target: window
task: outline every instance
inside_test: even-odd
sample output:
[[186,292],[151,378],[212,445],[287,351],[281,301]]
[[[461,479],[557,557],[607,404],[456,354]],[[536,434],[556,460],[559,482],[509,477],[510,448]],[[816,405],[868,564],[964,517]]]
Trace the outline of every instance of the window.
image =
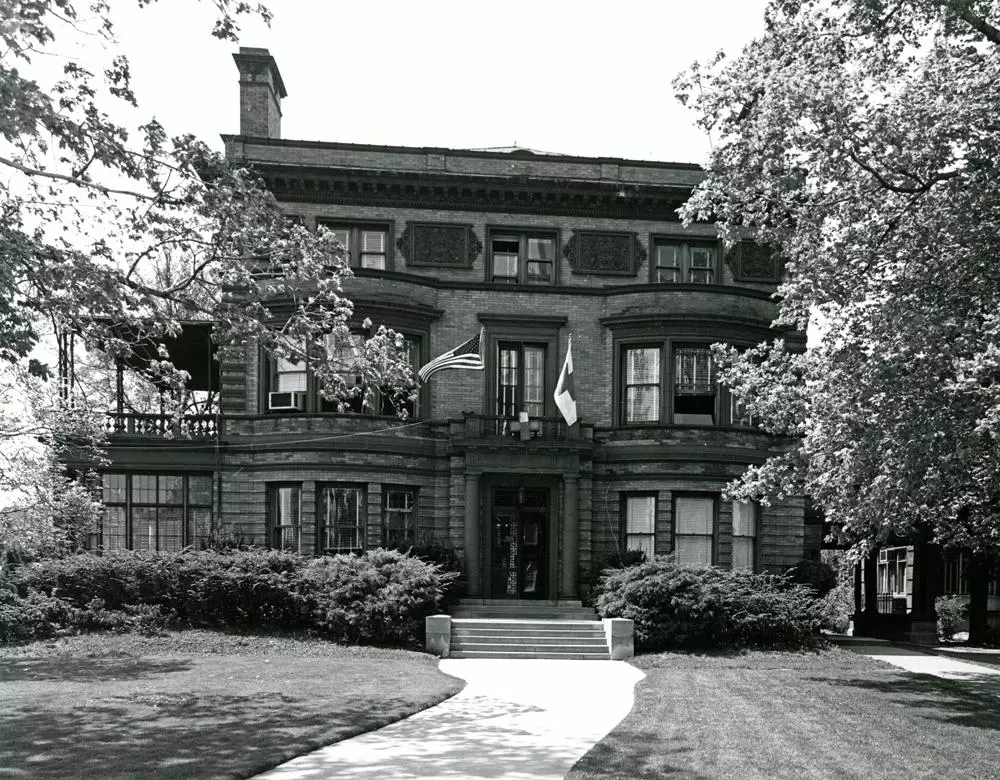
[[732,568],[754,570],[756,565],[757,519],[758,513],[758,506],[753,502],[734,501],[732,505]]
[[702,347],[674,347],[674,408],[673,421],[678,424],[714,425],[716,418],[716,386],[712,357],[709,349]]
[[652,281],[658,283],[680,283],[711,284],[716,281],[719,252],[717,244],[709,242],[696,242],[661,240],[654,240],[653,259],[651,267]]
[[[377,388],[369,406],[364,405],[365,397],[365,381],[363,375],[356,370],[356,364],[363,356],[364,336],[360,333],[352,333],[349,340],[338,340],[331,336],[327,337],[326,346],[327,352],[341,369],[337,372],[342,378],[348,396],[339,400],[320,397],[319,407],[322,411],[335,412],[341,411],[347,412],[394,416],[398,413],[393,402],[395,392],[390,388]],[[416,336],[405,336],[402,354],[414,372],[420,367],[421,339]],[[414,401],[404,401],[403,405],[409,418],[418,417],[418,404]]]
[[389,241],[389,232],[387,226],[369,225],[348,225],[328,224],[327,227],[344,246],[348,253],[351,267],[364,269],[387,270],[389,261],[388,251]]
[[297,484],[268,485],[268,543],[271,548],[301,552],[301,486]]
[[513,284],[520,283],[546,284],[554,282],[555,242],[554,237],[510,232],[492,234],[490,238],[489,281]]
[[91,549],[114,550],[134,549],[156,551],[178,551],[186,547],[207,542],[212,523],[212,479],[211,475],[147,474],[108,473],[102,476],[102,500],[104,507],[101,520],[89,535],[88,545]]
[[660,364],[661,348],[640,346],[638,347],[626,347],[623,351],[623,422],[627,424],[660,422],[661,399],[660,394],[661,370]]
[[749,427],[759,427],[759,422],[758,416],[749,413],[744,406],[730,390],[729,396],[730,398],[730,418],[732,426]]
[[710,496],[676,496],[674,503],[674,552],[678,563],[686,565],[711,565],[714,561],[715,498]]
[[546,346],[541,344],[525,344],[514,342],[499,342],[497,346],[497,416],[506,419],[517,419],[520,412],[526,411],[531,418],[544,417],[546,393],[545,384]]
[[651,559],[654,554],[656,499],[655,495],[627,495],[625,499],[625,550],[640,550],[645,553],[647,559]]
[[907,547],[885,548],[879,551],[877,570],[878,582],[878,593],[883,594],[906,595],[906,573]]
[[308,373],[306,364],[304,360],[297,362],[284,358],[277,357],[274,361],[274,374],[273,387],[275,392],[306,392],[308,384]]
[[[622,425],[632,425],[658,423],[667,419],[678,425],[715,425],[718,418],[718,389],[711,353],[708,347],[665,344],[624,345],[620,352],[620,407],[619,418]],[[662,388],[667,374],[664,370],[663,356],[672,350],[669,399],[663,396]],[[672,413],[669,418],[668,401],[672,406]]]
[[334,554],[338,553],[361,552],[364,548],[366,521],[366,490],[360,486],[328,485],[320,488],[318,535],[318,546],[321,552]]
[[415,512],[417,493],[416,488],[385,486],[383,492],[382,545],[388,548],[406,548],[414,544],[415,536]]

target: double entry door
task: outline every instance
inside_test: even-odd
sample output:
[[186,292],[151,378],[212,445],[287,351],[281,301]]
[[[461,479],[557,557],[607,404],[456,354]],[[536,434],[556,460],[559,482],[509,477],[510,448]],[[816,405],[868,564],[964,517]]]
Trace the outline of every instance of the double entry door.
[[550,490],[546,487],[513,487],[493,486],[490,492],[490,598],[546,599],[548,588],[548,538],[550,507]]

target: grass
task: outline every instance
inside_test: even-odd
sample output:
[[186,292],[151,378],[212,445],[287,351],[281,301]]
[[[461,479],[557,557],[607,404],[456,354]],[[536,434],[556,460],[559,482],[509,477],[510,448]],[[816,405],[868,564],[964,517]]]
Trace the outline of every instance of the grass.
[[461,689],[462,682],[438,672],[435,657],[407,651],[339,646],[322,640],[234,635],[194,630],[156,636],[93,634],[0,649],[0,777],[44,780],[73,777],[161,779],[246,778],[305,752],[355,734],[375,729],[439,702]]
[[573,780],[596,778],[790,778],[875,777],[996,778],[1000,761],[1000,684],[994,676],[966,683],[912,674],[847,651],[830,650],[812,653],[755,652],[736,655],[663,654],[639,656],[632,662],[648,676],[636,687],[636,703],[628,717],[575,765],[568,777]]

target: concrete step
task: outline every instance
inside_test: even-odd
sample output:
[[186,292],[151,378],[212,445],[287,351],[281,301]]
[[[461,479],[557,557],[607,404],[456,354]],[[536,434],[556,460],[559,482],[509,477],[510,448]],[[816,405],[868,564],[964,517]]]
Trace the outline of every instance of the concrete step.
[[507,649],[502,650],[456,650],[450,654],[450,658],[481,658],[506,659],[597,660],[609,660],[609,654],[606,649],[602,652],[585,652],[549,650],[522,650],[518,651]]
[[456,658],[556,658],[609,659],[603,624],[597,620],[516,619],[512,618],[490,619],[479,618],[465,619],[452,619],[451,648],[450,656]]
[[457,636],[453,635],[451,641],[451,647],[494,646],[524,646],[528,645],[538,647],[548,646],[563,647],[574,645],[602,648],[606,648],[606,638],[602,636],[591,636],[566,638],[560,637],[539,637],[497,636],[486,637],[478,636]]

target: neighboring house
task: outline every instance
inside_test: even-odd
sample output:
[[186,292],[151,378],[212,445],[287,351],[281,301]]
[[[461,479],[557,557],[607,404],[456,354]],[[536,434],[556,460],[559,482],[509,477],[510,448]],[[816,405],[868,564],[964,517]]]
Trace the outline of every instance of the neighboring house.
[[[242,48],[236,56],[241,92],[241,135],[224,136],[228,158],[256,167],[289,215],[335,230],[349,251],[356,276],[345,288],[355,303],[358,328],[366,316],[406,334],[415,368],[483,331],[484,370],[440,371],[422,388],[410,418],[330,412],[308,367],[275,360],[254,346],[220,349],[215,364],[198,325],[191,327],[197,390],[220,390],[220,412],[182,422],[121,413],[112,415],[112,463],[105,477],[103,546],[174,549],[204,541],[211,527],[231,529],[254,541],[316,554],[432,542],[453,547],[464,564],[470,597],[578,599],[604,562],[628,548],[677,556],[680,561],[781,572],[804,557],[804,500],[792,497],[766,507],[722,500],[724,485],[781,445],[754,427],[715,378],[708,345],[718,341],[747,347],[779,335],[804,349],[805,333],[772,331],[780,266],[773,256],[750,242],[725,251],[710,225],[681,226],[676,211],[702,176],[697,165],[541,154],[525,149],[481,151],[376,146],[281,139],[280,116],[285,91],[277,66],[266,50]],[[567,427],[552,397],[571,335],[579,422]]]

